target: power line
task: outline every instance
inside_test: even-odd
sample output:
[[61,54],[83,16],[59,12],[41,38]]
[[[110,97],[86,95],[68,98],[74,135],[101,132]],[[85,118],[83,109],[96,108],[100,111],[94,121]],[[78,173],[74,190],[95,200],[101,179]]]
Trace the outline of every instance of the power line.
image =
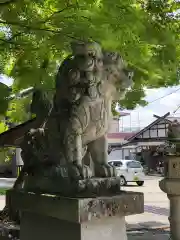
[[172,115],[176,116],[174,115],[180,115],[180,112],[177,112]]
[[[154,101],[149,102],[148,105],[155,102],[168,96],[173,94],[174,93],[175,93],[180,90],[180,87],[178,88],[177,89],[173,91],[158,98],[153,100]],[[174,110],[172,115],[176,115],[175,114],[178,110],[179,108],[180,110],[180,105]],[[140,127],[140,118],[138,115],[138,124]],[[139,115],[139,111],[137,111],[138,113]],[[123,126],[122,127],[123,129]]]
[[[180,90],[180,88],[177,89],[165,95],[153,100],[154,101],[149,102],[148,105],[155,102],[168,96],[171,95],[176,92]],[[180,107],[180,106],[179,105],[179,107]]]
[[173,115],[180,109],[180,105],[173,111]]

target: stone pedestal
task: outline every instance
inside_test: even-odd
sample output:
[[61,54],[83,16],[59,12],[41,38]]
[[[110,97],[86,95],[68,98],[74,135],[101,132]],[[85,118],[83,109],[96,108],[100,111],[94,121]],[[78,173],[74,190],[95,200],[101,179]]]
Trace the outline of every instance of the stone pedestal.
[[92,198],[70,198],[51,195],[39,195],[31,193],[21,192],[10,190],[12,205],[21,211],[20,238],[22,240],[41,240],[39,239],[48,240],[55,240],[59,239],[64,240],[101,240],[99,239],[108,240],[127,240],[125,218],[126,215],[143,213],[144,209],[144,197],[142,193],[130,192],[123,192],[116,196]]
[[168,194],[167,195],[170,201],[170,214],[169,218],[171,235],[171,239],[174,240],[180,240],[180,157],[170,156],[169,156],[166,163],[165,172],[165,178],[159,182],[160,189],[164,192]]

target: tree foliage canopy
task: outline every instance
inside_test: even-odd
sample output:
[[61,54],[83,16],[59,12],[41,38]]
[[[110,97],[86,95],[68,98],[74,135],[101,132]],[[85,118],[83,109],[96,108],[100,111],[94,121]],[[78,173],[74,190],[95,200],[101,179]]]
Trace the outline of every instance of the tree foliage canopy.
[[178,1],[166,0],[137,0],[96,0],[0,0],[0,73],[14,78],[13,91],[16,92],[24,88],[35,85],[42,88],[49,89],[53,89],[55,76],[58,65],[62,60],[70,51],[70,43],[74,40],[79,40],[92,39],[101,43],[104,48],[117,51],[121,53],[135,73],[133,89],[127,93],[125,100],[121,101],[122,105],[128,108],[133,108],[138,104],[146,104],[143,100],[144,94],[143,87],[158,87],[179,84],[178,71],[180,56],[180,23],[178,13],[180,3]]

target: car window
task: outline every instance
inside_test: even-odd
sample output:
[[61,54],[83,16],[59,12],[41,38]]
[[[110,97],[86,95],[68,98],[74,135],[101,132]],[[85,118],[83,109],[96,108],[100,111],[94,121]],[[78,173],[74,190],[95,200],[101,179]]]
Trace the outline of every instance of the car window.
[[135,161],[130,161],[132,162],[128,162],[127,165],[129,168],[141,168],[142,167],[140,163]]
[[116,167],[121,167],[123,165],[121,161],[114,161],[113,166]]
[[109,162],[107,163],[111,166],[113,166],[113,162]]

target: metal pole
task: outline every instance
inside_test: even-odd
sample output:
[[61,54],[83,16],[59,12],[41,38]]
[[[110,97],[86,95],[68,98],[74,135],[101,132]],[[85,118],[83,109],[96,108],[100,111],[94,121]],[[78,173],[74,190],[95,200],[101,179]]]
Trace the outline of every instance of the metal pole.
[[138,113],[138,130],[140,130],[140,121],[139,110]]

